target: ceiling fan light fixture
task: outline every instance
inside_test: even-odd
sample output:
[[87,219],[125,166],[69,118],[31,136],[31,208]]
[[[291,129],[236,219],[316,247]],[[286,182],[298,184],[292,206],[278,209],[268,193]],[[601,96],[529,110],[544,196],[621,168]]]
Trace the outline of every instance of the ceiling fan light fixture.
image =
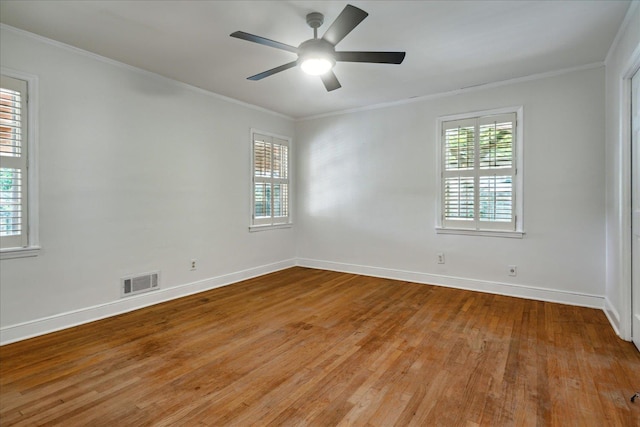
[[322,39],[312,39],[304,42],[298,47],[299,54],[297,63],[304,72],[311,75],[321,75],[330,71],[336,65],[334,46]]
[[313,75],[321,75],[326,73],[332,69],[335,64],[335,60],[332,60],[326,57],[320,56],[308,56],[301,61],[300,66],[303,71],[308,74]]

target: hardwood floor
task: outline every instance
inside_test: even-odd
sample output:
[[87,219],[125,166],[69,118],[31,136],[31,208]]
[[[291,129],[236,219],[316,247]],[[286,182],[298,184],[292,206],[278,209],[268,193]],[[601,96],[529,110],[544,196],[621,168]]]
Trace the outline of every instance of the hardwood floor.
[[640,426],[640,402],[631,403],[629,397],[640,388],[640,355],[631,344],[618,339],[600,310],[576,307],[319,270],[295,268],[48,335],[0,347],[0,425],[166,426],[173,425],[251,426],[255,425],[498,426]]

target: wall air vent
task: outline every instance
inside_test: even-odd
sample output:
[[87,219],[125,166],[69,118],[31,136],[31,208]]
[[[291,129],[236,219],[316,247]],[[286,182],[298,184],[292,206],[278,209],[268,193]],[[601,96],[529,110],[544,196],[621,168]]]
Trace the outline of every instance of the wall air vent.
[[125,297],[151,291],[159,288],[159,271],[155,272],[147,273],[134,276],[130,276],[121,278],[121,296]]

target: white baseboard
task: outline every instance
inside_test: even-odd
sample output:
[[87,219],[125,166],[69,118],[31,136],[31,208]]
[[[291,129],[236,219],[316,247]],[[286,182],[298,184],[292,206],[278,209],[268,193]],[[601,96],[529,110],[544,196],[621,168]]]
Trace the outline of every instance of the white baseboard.
[[206,279],[169,288],[162,289],[102,304],[13,325],[0,328],[0,345],[3,345],[102,319],[193,294],[232,284],[244,280],[295,266],[297,262],[293,259],[283,261]]
[[603,310],[612,327],[617,335],[622,339],[627,341],[631,341],[631,336],[627,337],[622,334],[621,329],[621,320],[620,315],[607,297],[604,301],[604,306]]
[[244,280],[295,266],[327,270],[427,284],[558,303],[601,309],[605,312],[615,331],[619,334],[619,315],[607,300],[601,296],[555,290],[547,288],[535,287],[408,271],[327,261],[298,258],[261,266],[174,287],[159,290],[77,310],[0,328],[0,346],[124,313],[182,297],[228,285]]
[[604,309],[604,297],[595,295],[562,291],[546,288],[487,281],[472,279],[384,268],[309,259],[297,258],[297,266],[371,276],[453,288],[483,292],[508,296],[593,308]]

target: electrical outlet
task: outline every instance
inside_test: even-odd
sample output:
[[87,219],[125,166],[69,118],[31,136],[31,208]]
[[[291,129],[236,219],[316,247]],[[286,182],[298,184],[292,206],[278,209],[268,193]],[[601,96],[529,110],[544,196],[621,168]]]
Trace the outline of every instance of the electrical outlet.
[[508,268],[508,275],[511,276],[517,276],[517,266],[515,265],[509,265]]
[[440,264],[445,264],[445,258],[444,253],[440,252],[438,253],[437,254],[437,263]]
[[193,271],[197,269],[197,261],[196,259],[192,259],[191,261],[191,265],[190,270]]

